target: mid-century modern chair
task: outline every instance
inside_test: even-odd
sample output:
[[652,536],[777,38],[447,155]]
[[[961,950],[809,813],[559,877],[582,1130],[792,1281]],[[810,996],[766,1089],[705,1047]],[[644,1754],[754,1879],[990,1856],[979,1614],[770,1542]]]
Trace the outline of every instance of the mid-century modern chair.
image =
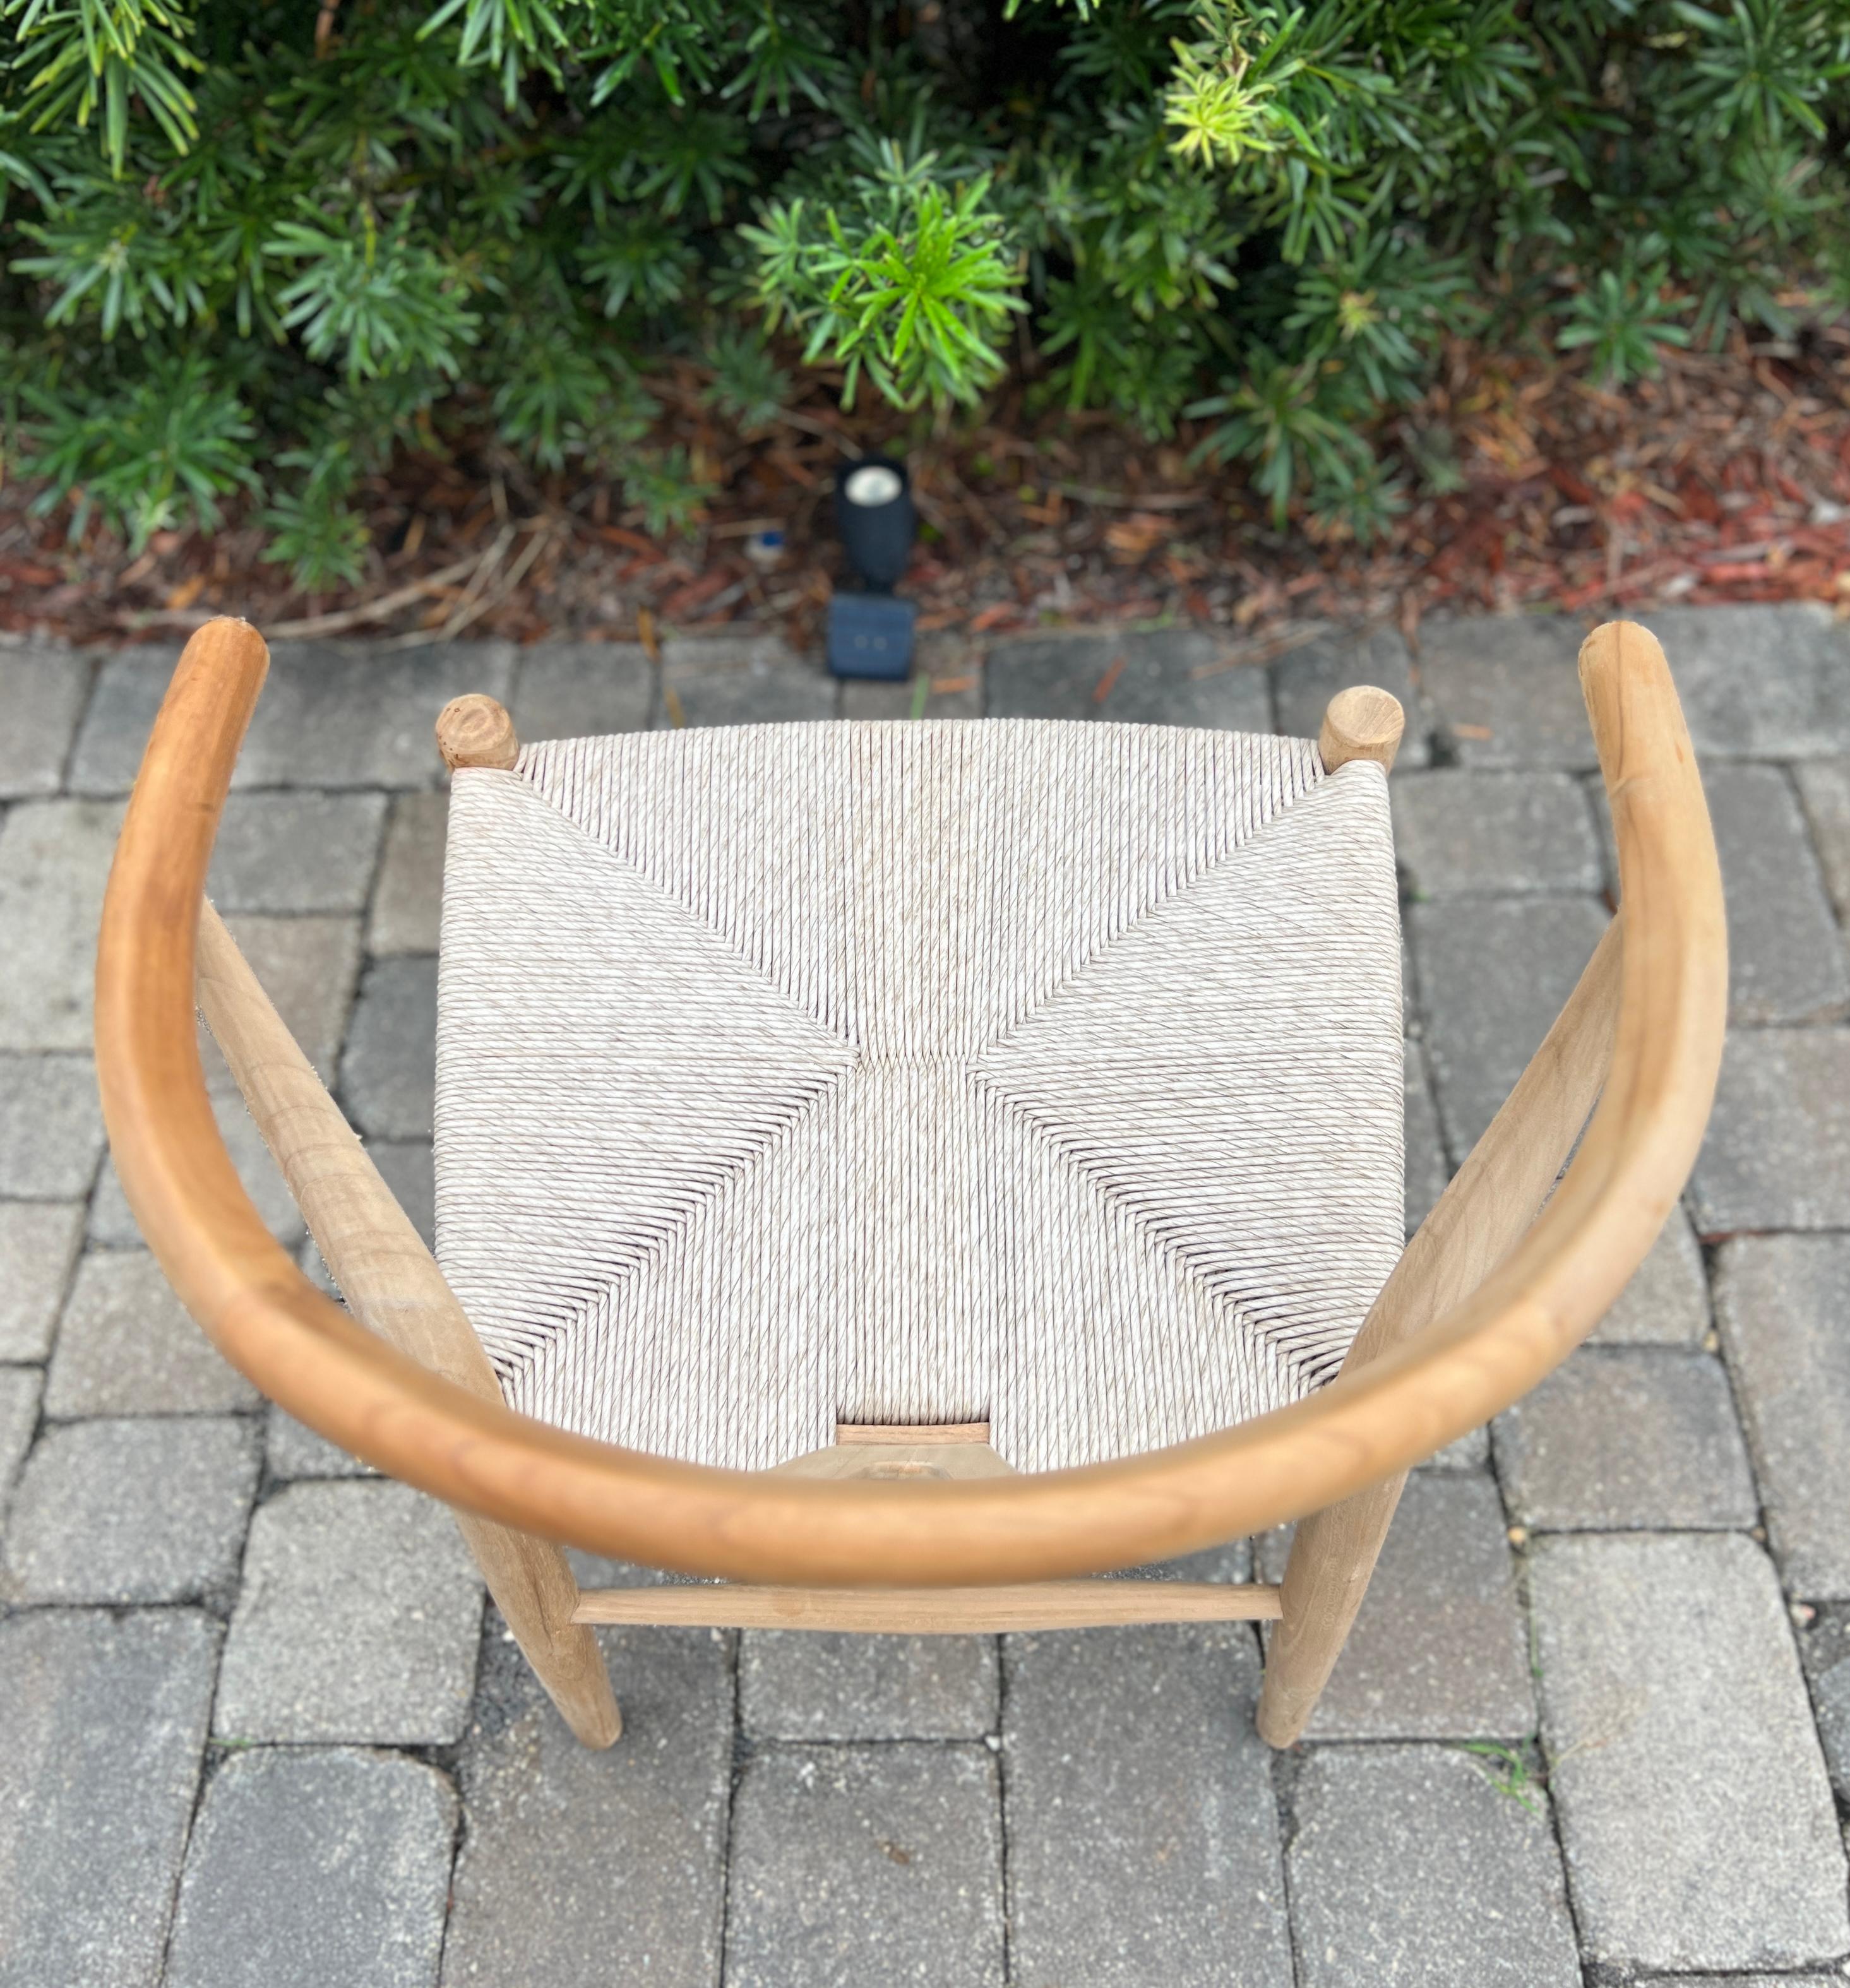
[[[1409,1468],[1517,1400],[1594,1327],[1645,1255],[1682,1188],[1707,1117],[1722,1043],[1727,965],[1720,877],[1703,796],[1662,651],[1642,627],[1608,624],[1584,644],[1581,674],[1612,814],[1624,901],[1566,1006],[1508,1100],[1409,1245],[1402,1246],[1401,961],[1386,782],[1402,718],[1384,691],[1339,695],[1316,742],[1158,727],[1035,722],[760,726],[519,746],[499,705],[462,698],[438,722],[453,783],[440,975],[437,1107],[438,1259],[426,1251],[202,895],[217,821],[268,658],[251,627],[222,619],[188,642],[148,745],[110,881],[98,969],[96,1042],[107,1124],[123,1185],[147,1237],[188,1307],[231,1361],[295,1415],[362,1458],[451,1503],[510,1628],[574,1732],[607,1746],[621,1721],[590,1624],[632,1621],[929,1633],[1256,1617],[1273,1621],[1259,1726],[1274,1746],[1298,1736],[1344,1645]],[[257,1216],[220,1140],[201,1074],[194,1006],[212,1030],[346,1299],[343,1309],[307,1281]],[[1091,1579],[1298,1520],[1282,1585]],[[581,1592],[563,1544],[708,1578],[690,1584]]]

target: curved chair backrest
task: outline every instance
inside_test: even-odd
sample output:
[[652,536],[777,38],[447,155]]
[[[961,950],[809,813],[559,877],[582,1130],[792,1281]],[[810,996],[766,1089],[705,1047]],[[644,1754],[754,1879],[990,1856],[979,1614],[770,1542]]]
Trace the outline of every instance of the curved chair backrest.
[[1693,1164],[1713,1092],[1726,1009],[1726,948],[1720,878],[1704,799],[1668,669],[1655,638],[1632,624],[1607,624],[1587,640],[1580,667],[1618,846],[1624,905],[1530,1070],[1390,1277],[1338,1380],[1296,1405],[1194,1442],[1081,1469],[952,1481],[820,1479],[695,1466],[577,1438],[512,1412],[466,1352],[421,1364],[316,1290],[268,1232],[238,1181],[212,1117],[196,1046],[194,1011],[204,884],[219,814],[269,660],[261,637],[241,621],[218,620],[189,641],[157,719],[125,823],[109,887],[99,956],[96,1033],[105,1114],[122,1182],[150,1244],[188,1308],[231,1361],[293,1414],[370,1462],[462,1509],[539,1537],[688,1573],[780,1583],[968,1584],[1090,1573],[1175,1555],[1319,1510],[1420,1460],[1517,1400],[1595,1325],[1649,1248]]

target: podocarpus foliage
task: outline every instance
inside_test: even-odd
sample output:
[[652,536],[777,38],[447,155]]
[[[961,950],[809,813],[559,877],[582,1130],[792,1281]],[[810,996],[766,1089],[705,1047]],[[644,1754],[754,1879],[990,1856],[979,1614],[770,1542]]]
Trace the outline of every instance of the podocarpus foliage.
[[10,456],[82,526],[97,512],[137,545],[158,528],[215,520],[225,499],[245,491],[306,587],[357,577],[367,550],[355,487],[406,442],[428,448],[488,432],[539,471],[618,478],[652,530],[675,529],[702,496],[685,454],[651,448],[651,368],[670,354],[704,360],[716,411],[748,430],[776,418],[798,360],[838,368],[845,399],[876,396],[929,418],[975,406],[1016,367],[1047,402],[1108,409],[1155,438],[1191,415],[1210,454],[1243,460],[1280,520],[1298,509],[1365,538],[1402,502],[1405,479],[1453,476],[1442,431],[1379,438],[1427,385],[1442,340],[1460,332],[1587,349],[1600,375],[1620,383],[1654,366],[1660,347],[1719,340],[1739,320],[1783,337],[1850,282],[1843,149],[1850,122],[1850,0],[0,0],[8,44],[0,120],[5,265],[0,354]]

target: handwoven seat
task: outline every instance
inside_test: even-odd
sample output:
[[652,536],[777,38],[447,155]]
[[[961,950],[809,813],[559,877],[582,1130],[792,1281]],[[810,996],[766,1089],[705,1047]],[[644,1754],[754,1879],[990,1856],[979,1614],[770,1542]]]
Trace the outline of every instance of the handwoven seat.
[[461,767],[452,788],[440,974],[436,1131],[438,1257],[516,1408],[569,1430],[692,1462],[765,1469],[833,1442],[837,1423],[988,1423],[999,1455],[1023,1471],[1091,1462],[1204,1435],[1291,1402],[1331,1377],[1402,1247],[1401,963],[1386,779],[1371,761],[1326,773],[1311,742],[1156,726],[996,721],[759,726],[528,745],[511,770]]

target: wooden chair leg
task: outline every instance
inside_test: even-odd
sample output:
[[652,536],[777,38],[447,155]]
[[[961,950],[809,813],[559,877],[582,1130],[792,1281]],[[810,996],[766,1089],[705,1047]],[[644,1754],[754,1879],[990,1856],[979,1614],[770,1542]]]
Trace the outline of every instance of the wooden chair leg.
[[1300,1737],[1341,1654],[1367,1589],[1406,1478],[1403,1472],[1298,1522],[1280,1594],[1281,1614],[1270,1637],[1256,1723],[1261,1736],[1274,1748],[1288,1748]]
[[[342,1293],[357,1318],[424,1365],[489,1400],[500,1401],[499,1386],[469,1323],[423,1242],[279,1016],[211,904],[202,905],[197,956],[199,1006]],[[621,1734],[621,1719],[592,1629],[573,1620],[580,1591],[558,1546],[460,1510],[455,1518],[489,1588],[531,1665],[575,1734],[589,1747],[608,1747]]]
[[581,1592],[560,1548],[470,1514],[457,1513],[457,1523],[495,1602],[528,1662],[573,1733],[585,1746],[601,1750],[621,1736],[622,1721],[601,1652],[590,1627],[573,1620]]
[[[1598,1095],[1609,1057],[1618,994],[1623,923],[1616,918],[1602,937],[1568,1002],[1503,1105],[1411,1242],[1365,1320],[1345,1361],[1345,1371],[1380,1357],[1406,1336],[1464,1298],[1518,1242],[1551,1189]],[[1262,1736],[1276,1747],[1291,1746],[1302,1733],[1344,1646],[1365,1594],[1405,1480],[1404,1472],[1299,1521],[1280,1593],[1281,1616],[1270,1643],[1257,1722]],[[1342,749],[1326,722],[1324,752]]]

